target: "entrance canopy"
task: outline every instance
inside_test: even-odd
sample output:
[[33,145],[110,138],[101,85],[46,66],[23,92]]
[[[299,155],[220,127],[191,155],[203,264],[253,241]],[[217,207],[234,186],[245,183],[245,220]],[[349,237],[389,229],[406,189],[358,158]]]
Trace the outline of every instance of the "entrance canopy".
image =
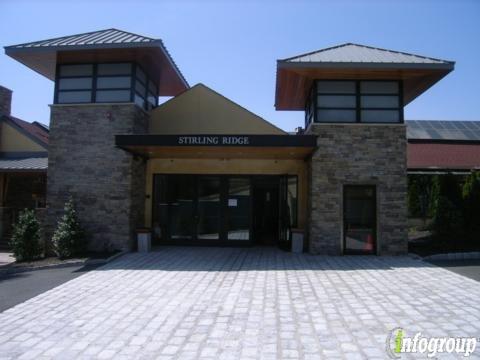
[[316,136],[310,135],[233,135],[227,134],[203,135],[150,135],[119,135],[115,137],[116,146],[137,155],[147,158],[251,158],[274,159],[303,159],[309,156],[316,147]]

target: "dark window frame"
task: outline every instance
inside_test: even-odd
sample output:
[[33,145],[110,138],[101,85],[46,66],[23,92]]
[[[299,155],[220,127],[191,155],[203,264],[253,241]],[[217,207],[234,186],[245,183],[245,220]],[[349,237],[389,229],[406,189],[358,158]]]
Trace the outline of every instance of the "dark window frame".
[[[313,81],[305,107],[305,125],[307,128],[310,123],[333,124],[404,124],[404,118],[403,81],[399,80],[381,79],[370,79],[366,80],[350,79],[318,79]],[[325,110],[346,110],[355,111],[355,120],[350,122],[332,121],[319,121],[318,116],[318,109]],[[318,94],[318,81],[327,82],[353,82],[355,86],[355,93],[333,93],[335,92]],[[398,93],[361,93],[361,82],[396,82],[398,85]],[[355,103],[355,107],[334,107],[318,106],[318,96],[354,96],[356,100]],[[362,96],[373,96],[371,97],[389,96],[398,98],[398,107],[361,107],[361,100]],[[363,121],[361,114],[362,111],[398,111],[398,122],[392,122],[384,121],[380,122]],[[307,113],[312,102],[314,103],[314,109],[312,121],[309,121],[309,117]]]
[[[122,62],[114,61],[112,62],[90,63],[73,63],[57,64],[55,77],[54,100],[54,104],[75,104],[98,103],[112,103],[112,101],[98,101],[97,98],[97,92],[102,91],[119,91],[117,90],[129,91],[130,95],[129,100],[117,101],[113,101],[115,103],[135,103],[135,94],[141,96],[144,101],[142,109],[146,110],[150,110],[158,106],[158,84],[150,78],[141,65],[134,62]],[[59,84],[61,79],[75,79],[78,78],[92,78],[92,86],[89,88],[67,89],[59,90]],[[67,92],[76,92],[79,91],[91,91],[91,102],[59,102],[59,94]],[[70,65],[93,65],[92,74],[88,75],[61,76],[60,73],[61,66],[68,66]],[[97,85],[98,78],[117,78],[119,77],[130,77],[131,82],[129,87],[98,88]],[[98,66],[105,64],[131,64],[131,73],[129,74],[122,73],[101,75],[98,74]],[[155,104],[153,104],[146,99],[150,93],[148,85],[152,83],[156,91],[153,95],[155,99]],[[142,70],[146,77],[146,83],[137,78],[136,73],[137,67]],[[145,88],[145,94],[143,95],[136,91],[135,85],[138,80]]]

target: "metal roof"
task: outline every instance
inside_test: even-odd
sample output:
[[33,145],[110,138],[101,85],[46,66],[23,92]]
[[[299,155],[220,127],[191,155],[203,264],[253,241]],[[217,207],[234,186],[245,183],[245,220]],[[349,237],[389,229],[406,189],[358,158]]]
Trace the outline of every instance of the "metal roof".
[[31,157],[27,158],[0,158],[0,171],[46,171],[48,167],[48,157]]
[[446,140],[475,141],[480,141],[480,121],[438,121],[416,120],[406,120],[407,128],[407,138],[410,140]]
[[289,58],[280,61],[295,63],[374,63],[378,64],[384,63],[407,64],[440,64],[451,65],[455,62],[428,57],[402,52],[373,47],[351,43],[346,43],[340,45],[323,49]]
[[72,62],[72,55],[75,62],[100,61],[108,62],[119,61],[136,61],[148,68],[161,67],[162,76],[155,73],[158,78],[159,92],[160,96],[175,96],[189,88],[188,83],[164,45],[161,39],[156,39],[120,30],[112,28],[102,30],[14,45],[5,47],[5,53],[20,62],[50,79],[54,81],[57,62]]
[[159,40],[116,29],[112,28],[103,30],[90,32],[67,36],[32,42],[9,46],[5,49],[35,48],[39,48],[73,46],[100,45],[105,44],[132,44],[158,42]]

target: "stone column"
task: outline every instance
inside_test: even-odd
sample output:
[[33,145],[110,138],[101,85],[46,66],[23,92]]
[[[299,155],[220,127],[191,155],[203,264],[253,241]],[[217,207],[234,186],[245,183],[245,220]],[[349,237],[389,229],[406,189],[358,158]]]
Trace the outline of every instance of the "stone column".
[[118,249],[123,250],[131,249],[134,243],[135,228],[143,225],[145,189],[145,160],[116,147],[114,136],[118,134],[137,134],[146,133],[147,128],[148,114],[134,104],[78,104],[76,105],[51,105],[51,112],[47,193],[47,234],[51,235],[59,218],[63,213],[64,204],[71,195],[74,199],[80,222],[87,232],[90,250],[99,251]]

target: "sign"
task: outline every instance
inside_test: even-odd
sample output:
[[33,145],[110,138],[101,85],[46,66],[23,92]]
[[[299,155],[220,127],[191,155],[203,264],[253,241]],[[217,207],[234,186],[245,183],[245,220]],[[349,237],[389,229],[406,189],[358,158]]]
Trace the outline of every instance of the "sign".
[[229,198],[228,201],[228,206],[231,207],[236,207],[238,206],[237,201],[237,199],[233,198]]
[[218,145],[222,146],[235,145],[250,145],[250,140],[249,136],[200,136],[179,136],[177,140],[177,145]]

